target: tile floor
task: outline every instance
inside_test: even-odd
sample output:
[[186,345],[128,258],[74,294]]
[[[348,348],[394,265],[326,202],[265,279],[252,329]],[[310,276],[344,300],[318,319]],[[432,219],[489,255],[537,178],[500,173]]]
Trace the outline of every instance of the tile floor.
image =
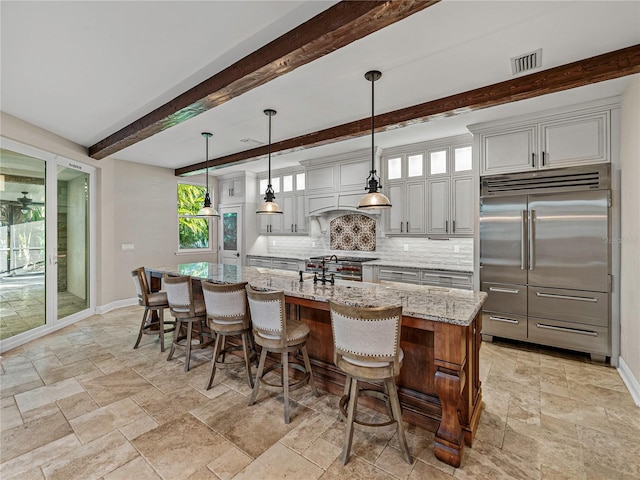
[[295,392],[291,425],[284,425],[281,399],[262,391],[255,406],[247,407],[249,391],[240,369],[219,370],[213,389],[204,391],[210,352],[204,351],[193,361],[191,371],[184,374],[181,356],[168,363],[155,338],[145,335],[140,349],[132,350],[142,309],[132,306],[93,317],[4,354],[0,362],[1,414],[0,478],[5,479],[137,479],[323,479],[486,479],[640,479],[640,413],[614,368],[589,363],[586,358],[561,352],[499,344],[483,344],[481,351],[484,408],[474,447],[466,449],[461,468],[454,469],[433,457],[433,433],[409,426],[408,440],[415,462],[410,466],[402,460],[393,434],[355,434],[351,461],[344,467],[339,460],[344,426],[336,420],[337,397],[325,393],[316,399],[307,388]]

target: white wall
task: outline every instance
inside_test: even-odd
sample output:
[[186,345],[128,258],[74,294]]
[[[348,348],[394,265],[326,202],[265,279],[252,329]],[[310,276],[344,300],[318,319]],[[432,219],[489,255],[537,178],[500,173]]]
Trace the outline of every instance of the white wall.
[[621,267],[621,358],[635,378],[636,386],[640,377],[640,134],[640,75],[635,75],[622,98],[621,121],[621,168],[622,172],[621,189]]

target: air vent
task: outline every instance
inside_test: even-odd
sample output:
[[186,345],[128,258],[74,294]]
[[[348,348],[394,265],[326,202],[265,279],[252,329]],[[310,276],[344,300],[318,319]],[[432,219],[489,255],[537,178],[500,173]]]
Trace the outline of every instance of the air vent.
[[241,142],[248,146],[256,146],[263,145],[263,142],[250,138],[245,138],[240,140],[240,142]]
[[519,194],[540,193],[547,192],[552,193],[568,191],[610,189],[609,165],[601,165],[600,166],[578,167],[537,172],[490,176],[482,178],[481,195],[485,197]]
[[511,58],[512,75],[515,75],[541,67],[541,59],[542,49],[535,50],[536,51],[521,55]]

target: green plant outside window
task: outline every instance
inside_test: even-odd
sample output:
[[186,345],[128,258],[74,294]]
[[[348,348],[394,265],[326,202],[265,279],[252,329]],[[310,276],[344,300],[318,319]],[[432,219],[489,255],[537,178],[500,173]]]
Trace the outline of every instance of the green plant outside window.
[[210,248],[209,219],[206,218],[196,217],[198,211],[203,205],[206,189],[201,186],[186,184],[178,184],[177,193],[177,199],[179,222],[179,250],[200,249],[206,249]]

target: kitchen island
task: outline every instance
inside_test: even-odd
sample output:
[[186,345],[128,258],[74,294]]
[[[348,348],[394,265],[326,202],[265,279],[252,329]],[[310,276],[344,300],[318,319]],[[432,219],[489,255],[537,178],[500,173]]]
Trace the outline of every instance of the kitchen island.
[[[217,283],[247,282],[255,289],[284,291],[290,314],[309,325],[311,334],[307,345],[312,364],[316,385],[336,395],[343,395],[344,376],[333,364],[333,343],[328,300],[356,306],[369,307],[392,305],[403,305],[401,344],[404,354],[404,364],[397,382],[404,420],[436,433],[434,451],[437,458],[455,467],[459,466],[465,445],[472,445],[481,412],[481,384],[479,378],[479,357],[481,322],[481,307],[486,297],[485,293],[435,287],[400,284],[381,284],[342,281],[332,285],[314,284],[309,275],[304,275],[304,281],[300,282],[298,273],[286,271],[201,262],[160,267],[149,267],[152,289],[159,289],[161,275],[187,275]],[[384,410],[384,404],[370,404],[374,408]]]

